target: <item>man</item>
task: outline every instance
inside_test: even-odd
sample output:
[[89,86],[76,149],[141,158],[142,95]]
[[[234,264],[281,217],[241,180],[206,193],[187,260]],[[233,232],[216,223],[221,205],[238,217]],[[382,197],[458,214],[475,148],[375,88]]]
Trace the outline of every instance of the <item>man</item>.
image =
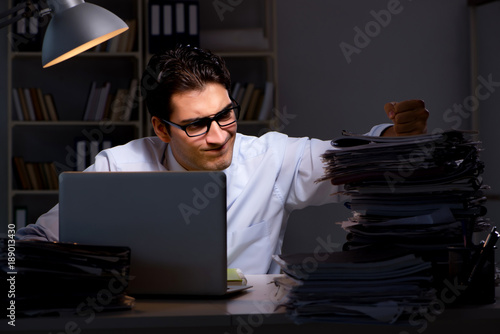
[[[291,211],[311,205],[320,205],[337,201],[336,197],[331,195],[337,189],[328,182],[315,183],[323,174],[324,168],[320,156],[327,150],[332,148],[329,141],[305,138],[292,138],[276,132],[271,132],[259,137],[248,136],[236,133],[239,107],[230,94],[230,75],[221,58],[207,51],[187,46],[178,48],[153,57],[143,75],[142,86],[156,137],[143,138],[100,152],[92,165],[85,171],[178,171],[215,170],[224,171],[227,179],[228,267],[238,267],[248,274],[276,273],[279,268],[272,262],[271,255],[280,253],[287,220]],[[375,135],[404,135],[425,133],[428,112],[421,100],[413,100],[400,103],[387,103],[384,110],[395,125],[376,125],[368,134]],[[58,240],[58,205],[47,213],[41,216],[36,223],[18,231],[17,236],[22,239]]]

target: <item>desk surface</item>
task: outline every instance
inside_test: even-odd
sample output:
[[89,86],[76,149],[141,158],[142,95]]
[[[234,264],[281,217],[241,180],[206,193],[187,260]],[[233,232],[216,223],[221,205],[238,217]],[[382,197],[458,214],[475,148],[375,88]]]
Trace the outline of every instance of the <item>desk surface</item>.
[[[316,333],[347,330],[351,333],[366,333],[368,329],[370,333],[423,333],[447,333],[455,329],[455,333],[471,333],[467,331],[500,326],[500,307],[498,303],[486,305],[456,307],[447,307],[444,303],[435,302],[437,314],[422,317],[407,326],[377,325],[373,326],[331,323],[295,325],[286,315],[285,309],[279,305],[283,295],[272,282],[275,275],[248,275],[248,282],[255,287],[248,291],[226,298],[136,300],[133,310],[116,312],[98,312],[90,307],[79,316],[41,318],[17,318],[15,327],[9,326],[4,316],[0,328],[0,332],[31,333],[119,333],[123,334],[134,333],[163,333],[168,329],[169,333],[185,333],[196,332],[225,334],[230,333],[247,334],[264,333],[287,333],[299,333],[303,332]],[[500,288],[496,289],[497,300],[500,300]]]

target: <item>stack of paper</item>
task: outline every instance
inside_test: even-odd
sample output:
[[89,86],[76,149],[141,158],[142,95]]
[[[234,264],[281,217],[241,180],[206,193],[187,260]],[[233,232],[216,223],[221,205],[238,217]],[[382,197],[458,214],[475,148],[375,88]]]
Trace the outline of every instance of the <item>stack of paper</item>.
[[323,254],[321,258],[313,257],[313,254],[281,255],[274,258],[287,276],[276,278],[276,284],[288,291],[288,300],[284,303],[292,319],[297,323],[314,322],[384,323],[393,324],[407,322],[410,316],[424,311],[425,307],[437,296],[431,285],[431,264],[402,249],[363,248],[356,250],[332,253],[327,256]]
[[325,175],[317,182],[331,182],[342,187],[340,192],[349,200],[346,204],[353,216],[341,224],[348,233],[344,251],[339,252],[275,257],[285,274],[277,283],[288,291],[287,309],[295,322],[327,321],[365,323],[408,323],[412,316],[423,313],[442,288],[448,276],[448,250],[450,246],[471,246],[471,233],[476,229],[489,227],[484,206],[485,199],[481,177],[485,165],[479,160],[480,143],[471,140],[470,133],[452,130],[447,132],[425,135],[388,138],[346,134],[332,141],[333,148],[324,153]]
[[330,180],[333,184],[344,186],[343,194],[348,196],[349,200],[346,205],[354,215],[347,221],[341,224],[349,233],[346,249],[367,245],[380,244],[391,244],[417,249],[445,249],[449,246],[470,246],[472,231],[489,227],[488,221],[484,217],[486,210],[483,205],[487,199],[482,191],[488,187],[482,184],[481,174],[484,168],[483,162],[479,159],[480,143],[471,140],[471,133],[453,130],[440,133],[403,137],[371,137],[348,134],[332,141],[333,149],[326,152],[323,156],[326,167],[324,176],[320,181]]
[[8,282],[10,287],[5,292],[0,300],[5,305],[9,306],[15,310],[17,316],[31,316],[58,313],[67,313],[86,314],[93,310],[105,310],[130,309],[135,300],[126,293],[129,281],[130,249],[125,247],[87,245],[53,242],[31,241],[23,241],[8,239],[0,239],[0,279],[4,282]]

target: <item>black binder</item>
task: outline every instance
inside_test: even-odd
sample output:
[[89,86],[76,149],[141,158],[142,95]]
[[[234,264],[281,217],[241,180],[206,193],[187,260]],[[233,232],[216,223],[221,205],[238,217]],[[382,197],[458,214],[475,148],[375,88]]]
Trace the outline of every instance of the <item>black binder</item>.
[[3,294],[0,300],[0,304],[6,308],[14,304],[17,317],[41,315],[84,312],[88,306],[84,304],[88,299],[96,300],[101,310],[116,310],[131,309],[135,300],[127,294],[129,280],[130,260],[131,253],[129,247],[89,245],[70,243],[38,241],[24,241],[8,239],[0,239],[0,254],[7,254],[7,257],[0,257],[0,279],[4,282],[10,282],[10,292]]
[[148,51],[152,54],[163,52],[172,48],[179,44],[197,46],[199,46],[199,1],[192,0],[186,1],[156,0],[151,0],[148,5]]

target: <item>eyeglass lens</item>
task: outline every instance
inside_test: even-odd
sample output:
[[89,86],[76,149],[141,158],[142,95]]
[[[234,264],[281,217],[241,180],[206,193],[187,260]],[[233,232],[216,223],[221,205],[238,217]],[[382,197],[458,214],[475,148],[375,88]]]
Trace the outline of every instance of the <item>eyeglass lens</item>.
[[236,122],[236,108],[231,108],[222,111],[212,118],[214,119],[208,118],[201,119],[186,126],[186,130],[187,134],[192,136],[195,135],[200,135],[206,133],[209,129],[213,120],[217,122],[219,126],[224,127],[222,126],[227,126],[235,122]]

